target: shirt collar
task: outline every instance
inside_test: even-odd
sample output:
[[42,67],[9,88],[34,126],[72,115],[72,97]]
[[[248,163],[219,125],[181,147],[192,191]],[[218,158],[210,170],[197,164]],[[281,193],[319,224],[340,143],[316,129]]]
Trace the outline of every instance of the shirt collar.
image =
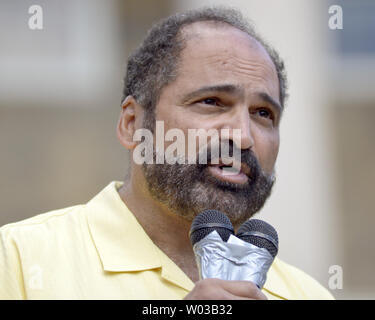
[[181,269],[156,246],[130,211],[120,197],[117,191],[121,186],[121,182],[113,181],[95,197],[87,203],[87,218],[90,232],[99,255],[104,270],[110,272],[125,272],[149,270],[161,268],[161,276],[165,279],[189,291],[193,288],[194,284]]

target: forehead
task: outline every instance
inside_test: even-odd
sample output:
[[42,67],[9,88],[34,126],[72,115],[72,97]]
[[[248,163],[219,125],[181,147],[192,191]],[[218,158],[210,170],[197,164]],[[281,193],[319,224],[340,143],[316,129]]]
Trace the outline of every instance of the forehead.
[[196,22],[181,29],[181,35],[185,41],[185,46],[181,53],[176,84],[187,90],[193,90],[200,86],[227,84],[229,83],[243,87],[247,92],[256,91],[264,91],[270,95],[275,99],[279,100],[279,87],[278,78],[275,66],[265,48],[256,40],[247,34],[233,27],[222,23],[208,22]]

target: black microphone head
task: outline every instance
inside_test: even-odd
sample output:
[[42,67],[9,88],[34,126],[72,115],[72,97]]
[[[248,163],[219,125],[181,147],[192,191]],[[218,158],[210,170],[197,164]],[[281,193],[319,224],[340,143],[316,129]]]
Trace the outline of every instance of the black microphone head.
[[250,219],[241,225],[238,231],[236,236],[240,239],[244,241],[252,244],[258,247],[267,249],[273,258],[277,255],[278,249],[278,235],[275,229],[269,224],[264,221],[257,219]]
[[216,230],[222,239],[223,241],[227,241],[230,235],[235,233],[231,222],[227,216],[223,213],[219,211],[215,210],[205,210],[197,215],[193,220],[189,234],[192,245],[194,246],[194,244],[201,240],[214,230]]

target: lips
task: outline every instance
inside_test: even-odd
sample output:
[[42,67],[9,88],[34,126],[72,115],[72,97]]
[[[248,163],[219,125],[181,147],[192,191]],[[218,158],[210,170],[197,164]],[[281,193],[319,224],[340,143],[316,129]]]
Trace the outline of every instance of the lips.
[[237,184],[242,184],[246,183],[249,179],[251,172],[249,167],[244,163],[240,163],[235,161],[230,163],[224,163],[220,158],[218,163],[209,163],[208,168],[209,172],[215,177],[220,180]]

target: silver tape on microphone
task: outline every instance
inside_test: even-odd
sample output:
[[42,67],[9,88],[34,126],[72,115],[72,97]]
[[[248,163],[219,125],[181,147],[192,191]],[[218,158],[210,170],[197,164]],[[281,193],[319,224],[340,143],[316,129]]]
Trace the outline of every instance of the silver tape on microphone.
[[210,278],[217,278],[225,280],[244,280],[251,281],[256,284],[261,289],[266,281],[266,275],[274,259],[267,250],[248,243],[231,235],[226,243],[224,242],[215,230],[203,239],[195,244],[193,247],[201,279]]
[[[278,249],[278,241],[277,234],[273,227],[263,221],[254,219],[248,221],[241,226],[239,230],[238,237],[234,236],[232,233],[223,237],[222,233],[228,226],[220,226],[219,234],[214,226],[216,222],[211,222],[212,229],[205,229],[203,224],[193,223],[190,235],[192,242],[200,277],[201,279],[212,278],[217,278],[225,280],[244,280],[251,281],[256,284],[261,289],[266,281],[267,273],[273,261]],[[198,230],[205,230],[205,235],[198,237],[199,241],[194,242],[192,236],[193,232]],[[206,214],[204,221],[206,225],[208,219]],[[202,221],[200,217],[196,220]],[[242,239],[237,238],[242,237]]]

